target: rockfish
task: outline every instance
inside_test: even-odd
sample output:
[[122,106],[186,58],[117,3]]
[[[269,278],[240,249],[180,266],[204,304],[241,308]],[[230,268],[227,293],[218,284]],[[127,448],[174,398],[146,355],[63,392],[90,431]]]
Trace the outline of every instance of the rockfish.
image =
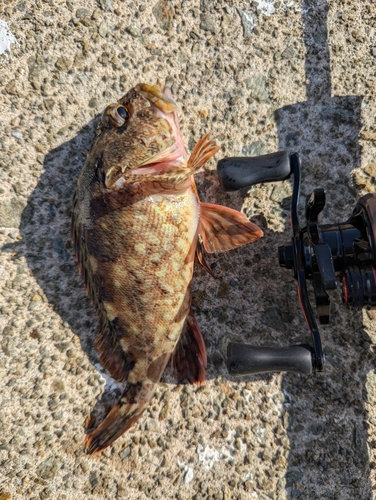
[[86,448],[89,453],[99,453],[132,426],[140,417],[152,398],[154,391],[169,360],[178,379],[200,384],[205,381],[206,353],[203,338],[191,308],[191,283],[195,256],[210,271],[204,256],[205,252],[223,252],[253,241],[262,236],[262,231],[241,213],[225,207],[200,202],[193,176],[219,149],[209,133],[199,140],[188,159],[179,129],[176,105],[169,89],[139,83],[117,102],[109,105],[103,112],[95,141],[79,176],[73,202],[72,233],[78,265],[89,295],[99,317],[99,327],[94,342],[101,364],[116,381],[128,383],[121,398],[99,426],[86,437]]

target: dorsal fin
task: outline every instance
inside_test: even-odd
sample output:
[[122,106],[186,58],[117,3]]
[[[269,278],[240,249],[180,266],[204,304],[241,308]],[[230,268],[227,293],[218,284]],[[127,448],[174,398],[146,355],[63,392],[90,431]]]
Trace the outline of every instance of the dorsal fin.
[[208,133],[201,138],[196,144],[189,158],[187,166],[189,171],[194,172],[198,171],[211,157],[219,151],[220,147],[215,144],[215,139],[210,139],[211,133]]

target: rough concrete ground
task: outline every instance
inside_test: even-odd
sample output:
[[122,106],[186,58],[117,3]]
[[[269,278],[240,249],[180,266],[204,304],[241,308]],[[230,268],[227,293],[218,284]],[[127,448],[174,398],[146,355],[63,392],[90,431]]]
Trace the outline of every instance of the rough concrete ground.
[[230,378],[224,363],[227,341],[286,344],[308,340],[292,274],[278,267],[277,246],[289,239],[288,214],[291,181],[255,186],[247,193],[223,194],[217,186],[214,160],[196,177],[201,199],[242,209],[263,227],[266,237],[252,245],[214,258],[217,281],[197,270],[194,286],[194,306],[209,352],[208,383],[202,388],[178,385],[167,374],[151,406],[139,424],[99,457],[86,456],[83,450],[83,421],[103,390],[103,381],[95,368],[91,340],[97,322],[75,268],[70,241],[70,205],[75,183],[93,136],[93,118],[137,82],[167,81],[179,103],[182,131],[189,151],[197,139],[210,130],[223,148],[216,158],[226,155],[252,155],[283,149],[300,152],[303,167],[302,200],[315,187],[325,187],[328,199],[322,222],[345,221],[359,196],[376,188],[375,140],[376,9],[373,1],[331,0],[297,1],[249,0],[124,1],[2,0],[0,15],[20,43],[0,58],[0,235],[1,255],[0,424],[0,499],[11,499],[215,499],[284,499],[367,500],[373,498],[376,432],[375,313],[346,311],[336,293],[331,326],[322,327],[327,361],[324,372],[312,377],[290,374]]

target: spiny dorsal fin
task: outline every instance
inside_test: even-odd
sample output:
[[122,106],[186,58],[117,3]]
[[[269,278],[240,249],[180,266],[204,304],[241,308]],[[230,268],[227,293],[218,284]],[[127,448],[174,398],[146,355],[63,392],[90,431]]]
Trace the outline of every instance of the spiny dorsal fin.
[[215,139],[210,139],[211,133],[208,133],[201,138],[196,144],[189,158],[187,166],[189,171],[194,172],[198,170],[215,154],[219,151],[220,147],[215,144]]

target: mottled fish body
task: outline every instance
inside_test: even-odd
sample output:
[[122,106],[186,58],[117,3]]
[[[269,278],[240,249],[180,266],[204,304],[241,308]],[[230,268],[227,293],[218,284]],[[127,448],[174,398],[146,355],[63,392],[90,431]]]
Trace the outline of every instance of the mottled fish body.
[[205,267],[204,253],[225,251],[255,240],[263,233],[242,214],[227,208],[200,202],[192,175],[219,149],[208,135],[199,140],[188,161],[179,129],[175,104],[169,90],[140,83],[116,103],[107,107],[102,116],[98,134],[79,177],[73,203],[72,232],[78,264],[90,297],[99,316],[99,327],[95,337],[95,344],[102,365],[116,381],[127,382],[124,394],[99,426],[87,436],[86,446],[89,453],[99,453],[136,422],[152,398],[156,386],[170,358],[176,375],[193,383],[202,383],[205,379],[206,351],[200,330],[191,310],[191,284],[195,254]]

